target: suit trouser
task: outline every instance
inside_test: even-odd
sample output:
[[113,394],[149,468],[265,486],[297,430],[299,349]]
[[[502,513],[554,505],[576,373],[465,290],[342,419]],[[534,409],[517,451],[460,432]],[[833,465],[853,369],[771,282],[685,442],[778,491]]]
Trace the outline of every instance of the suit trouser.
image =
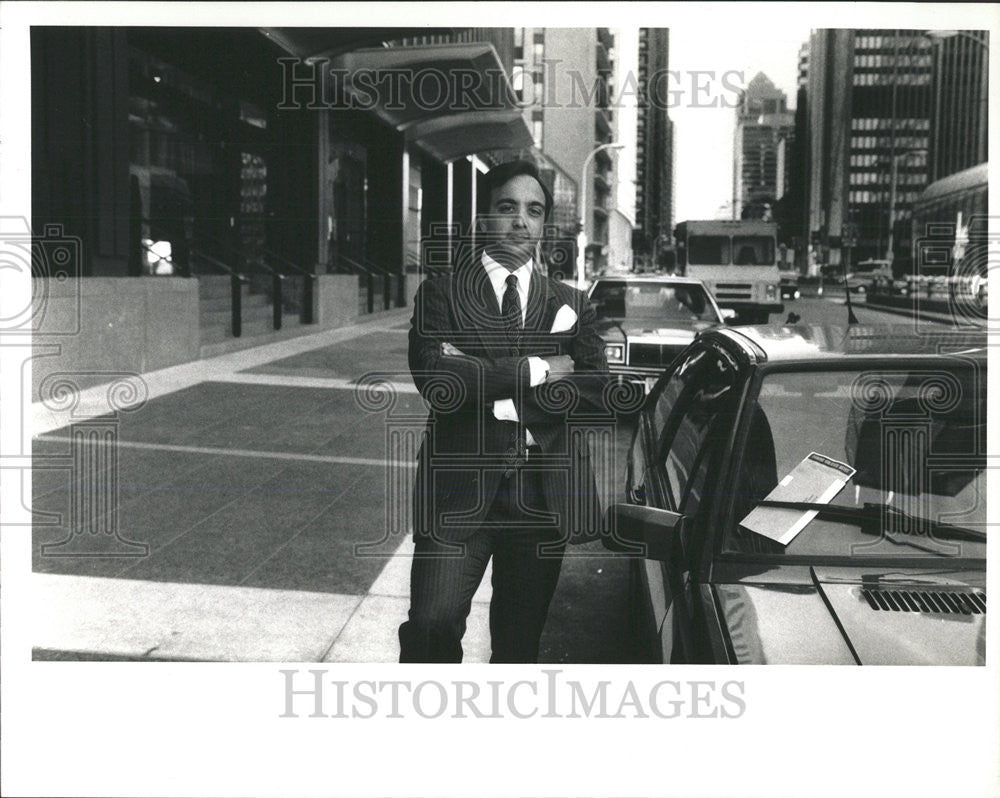
[[399,628],[400,662],[462,662],[462,642],[473,596],[480,585],[489,560],[493,557],[492,596],[490,607],[491,663],[537,663],[539,644],[549,606],[558,581],[565,545],[557,525],[541,525],[525,508],[545,507],[539,472],[521,468],[503,479],[482,527],[459,544],[418,537],[411,569],[411,605],[408,620]]

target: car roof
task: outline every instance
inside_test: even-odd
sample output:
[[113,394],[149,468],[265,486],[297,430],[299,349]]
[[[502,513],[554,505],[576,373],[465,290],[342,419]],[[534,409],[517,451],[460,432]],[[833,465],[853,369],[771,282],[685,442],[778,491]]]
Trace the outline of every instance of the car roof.
[[881,359],[925,357],[929,359],[944,354],[963,354],[985,363],[987,352],[985,331],[978,330],[915,331],[912,323],[897,325],[768,325],[716,328],[702,333],[700,338],[721,337],[744,350],[746,354],[758,362],[777,363],[811,361]]
[[669,282],[681,284],[700,285],[704,285],[702,280],[685,276],[671,275],[639,275],[624,274],[620,275],[603,275],[594,279],[592,286],[603,281],[622,281],[640,283],[646,283]]

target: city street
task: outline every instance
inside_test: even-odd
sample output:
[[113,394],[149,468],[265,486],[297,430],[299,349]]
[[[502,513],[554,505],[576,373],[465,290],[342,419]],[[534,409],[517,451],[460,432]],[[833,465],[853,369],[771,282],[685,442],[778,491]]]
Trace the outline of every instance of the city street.
[[[272,344],[143,376],[150,398],[140,410],[121,414],[117,425],[117,505],[103,514],[81,512],[66,469],[57,468],[71,453],[72,431],[36,405],[34,508],[41,520],[34,530],[34,569],[41,608],[35,642],[35,658],[203,659],[208,660],[394,661],[398,655],[396,629],[407,609],[409,538],[403,526],[413,468],[385,468],[390,430],[421,429],[425,412],[405,367],[409,311],[400,308],[348,327]],[[627,563],[594,543],[569,550],[542,642],[541,661],[551,663],[609,663],[629,661],[626,606]],[[824,296],[785,303],[806,324],[844,324],[847,315],[841,294],[828,286]],[[488,577],[476,597],[466,642],[466,661],[488,659],[487,613],[489,594]],[[376,373],[392,390],[393,406],[355,391],[359,377]],[[905,323],[903,315],[861,306],[854,307],[860,324]],[[623,422],[616,438],[617,489],[633,428]],[[389,496],[406,505],[399,514]],[[91,518],[89,529],[74,519]],[[149,545],[145,555],[134,544]]]
[[[998,20],[986,4],[730,4],[702,7],[584,5],[532,4],[507,28],[507,6],[496,4],[122,4],[10,3],[3,20],[4,212],[0,213],[3,575],[3,795],[651,795],[995,795],[997,636],[989,632],[987,566],[996,458],[988,366],[996,331],[995,230],[989,166]],[[855,732],[872,715],[912,728],[971,730],[917,761],[900,735],[861,750]],[[597,729],[615,729],[597,757],[578,757]],[[448,753],[448,764],[428,768],[425,740]],[[516,765],[496,768],[501,744]],[[759,765],[780,752],[780,773]]]

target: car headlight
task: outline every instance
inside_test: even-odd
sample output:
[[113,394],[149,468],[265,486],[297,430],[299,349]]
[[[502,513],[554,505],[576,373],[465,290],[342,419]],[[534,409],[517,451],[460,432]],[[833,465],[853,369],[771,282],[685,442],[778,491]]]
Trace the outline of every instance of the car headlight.
[[767,285],[765,290],[765,294],[767,301],[773,301],[776,297],[776,287],[773,285]]
[[606,358],[608,362],[623,363],[625,359],[625,348],[623,344],[606,344],[605,349]]

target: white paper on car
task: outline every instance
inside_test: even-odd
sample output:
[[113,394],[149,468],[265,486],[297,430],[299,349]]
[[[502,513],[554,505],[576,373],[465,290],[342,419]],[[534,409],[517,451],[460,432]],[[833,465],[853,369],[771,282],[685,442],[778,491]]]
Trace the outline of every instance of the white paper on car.
[[[779,483],[764,499],[773,501],[800,502],[825,504],[830,502],[843,488],[855,473],[855,469],[844,463],[812,451],[790,472]],[[740,522],[743,527],[786,546],[817,514],[816,510],[800,510],[757,506]]]

